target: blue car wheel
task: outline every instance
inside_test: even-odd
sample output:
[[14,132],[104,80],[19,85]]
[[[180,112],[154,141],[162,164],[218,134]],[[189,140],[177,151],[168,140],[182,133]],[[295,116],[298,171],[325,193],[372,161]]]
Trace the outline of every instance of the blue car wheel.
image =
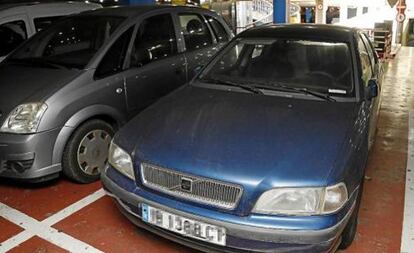
[[345,249],[349,247],[352,243],[355,237],[357,231],[358,219],[359,210],[363,192],[364,180],[363,178],[359,189],[358,196],[356,206],[354,211],[348,222],[347,226],[344,229],[341,236],[341,242],[339,246],[339,249]]

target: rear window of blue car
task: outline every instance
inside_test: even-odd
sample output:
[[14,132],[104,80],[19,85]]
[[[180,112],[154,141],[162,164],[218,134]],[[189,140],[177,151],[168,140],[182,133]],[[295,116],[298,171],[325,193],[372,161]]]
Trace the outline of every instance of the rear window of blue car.
[[212,67],[207,68],[207,73],[203,73],[204,78],[208,78],[262,85],[281,85],[299,88],[304,88],[321,92],[333,94],[339,96],[353,96],[352,60],[348,43],[289,39],[272,39],[270,40],[240,40],[236,42],[231,46],[214,62]]

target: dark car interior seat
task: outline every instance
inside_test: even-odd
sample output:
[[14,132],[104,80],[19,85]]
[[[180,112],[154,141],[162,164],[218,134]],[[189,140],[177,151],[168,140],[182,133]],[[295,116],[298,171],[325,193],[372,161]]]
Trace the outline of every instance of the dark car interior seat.
[[187,49],[189,50],[201,48],[207,45],[211,45],[211,39],[210,35],[205,32],[204,29],[203,25],[200,20],[196,19],[191,19],[193,20],[188,21],[184,35],[185,40]]
[[278,78],[291,78],[295,75],[294,66],[291,62],[287,54],[288,50],[288,45],[282,41],[278,41],[270,45],[265,46],[262,51],[261,55],[251,60],[246,72],[247,76],[255,78],[269,78],[273,79]]
[[187,24],[186,28],[189,34],[196,34],[202,32],[203,32],[203,28],[202,24],[199,20],[195,19],[191,19]]
[[152,22],[144,21],[138,30],[136,40],[135,38],[134,44],[131,55],[131,66],[142,66],[148,63],[148,62],[160,59],[170,55],[175,51],[175,35],[170,33],[171,29],[170,28],[171,24],[164,22]]
[[326,75],[332,77],[330,80],[330,85],[339,88],[344,87],[348,87],[350,81],[351,68],[350,57],[348,51],[345,46],[319,47],[316,46],[312,48],[308,48],[307,53],[307,57],[309,69],[309,73],[317,73],[319,72],[326,73]]
[[242,75],[256,79],[265,79],[293,83],[298,83],[305,87],[308,85],[313,86],[318,86],[330,88],[341,88],[348,87],[351,80],[351,67],[352,65],[350,61],[349,50],[345,44],[328,46],[316,43],[315,44],[299,41],[279,40],[269,45],[265,45],[262,50],[259,56],[255,56],[254,50],[251,51],[249,57],[250,60],[246,67],[241,63],[238,70]]

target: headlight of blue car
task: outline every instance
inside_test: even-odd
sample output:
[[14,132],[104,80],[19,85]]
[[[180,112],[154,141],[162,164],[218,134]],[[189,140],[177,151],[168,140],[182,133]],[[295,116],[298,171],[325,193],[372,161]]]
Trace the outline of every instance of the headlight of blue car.
[[348,199],[348,194],[347,189],[344,183],[340,183],[335,185],[327,187],[307,188],[278,188],[272,189],[263,193],[258,200],[253,210],[254,213],[268,214],[297,215],[313,215],[328,214],[336,212],[341,209]]
[[110,165],[124,175],[133,180],[135,180],[135,179],[132,160],[129,154],[114,143],[112,141],[109,150],[109,152],[108,161]]

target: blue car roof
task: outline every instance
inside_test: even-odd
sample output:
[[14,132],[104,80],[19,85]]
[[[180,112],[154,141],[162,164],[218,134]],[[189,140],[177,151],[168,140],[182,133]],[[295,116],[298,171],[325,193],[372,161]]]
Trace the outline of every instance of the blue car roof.
[[247,38],[277,38],[281,37],[288,38],[312,38],[321,40],[340,41],[344,41],[346,42],[351,41],[355,33],[359,31],[358,29],[341,26],[332,25],[300,24],[282,24],[284,25],[269,24],[250,29],[241,33],[236,37]]

